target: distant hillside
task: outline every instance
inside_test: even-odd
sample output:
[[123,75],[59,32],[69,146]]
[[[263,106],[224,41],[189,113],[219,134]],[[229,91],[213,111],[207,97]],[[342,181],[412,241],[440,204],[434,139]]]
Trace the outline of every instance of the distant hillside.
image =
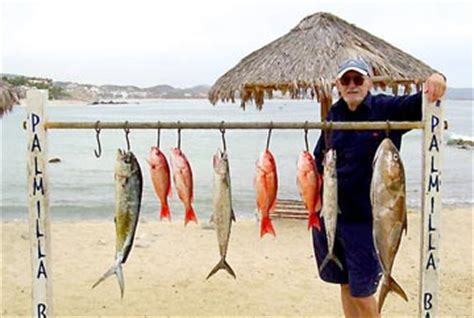
[[1,78],[15,86],[19,94],[20,98],[25,98],[27,89],[34,87],[41,89],[49,89],[51,99],[68,99],[81,100],[91,102],[101,100],[128,99],[163,98],[174,98],[178,99],[195,98],[207,98],[207,94],[210,86],[204,85],[195,86],[188,88],[176,88],[169,85],[158,85],[146,88],[142,88],[129,85],[125,86],[119,85],[101,85],[83,84],[72,82],[53,81],[52,79],[22,76],[11,74],[1,74]]
[[[206,85],[200,85],[187,88],[176,88],[172,86],[163,84],[145,88],[129,85],[101,85],[83,84],[72,82],[53,81],[52,79],[33,77],[29,77],[11,74],[0,74],[1,78],[5,80],[17,88],[20,98],[23,98],[26,94],[26,90],[32,87],[36,87],[42,89],[49,89],[51,99],[68,99],[81,100],[90,102],[106,100],[127,99],[163,98],[176,99],[199,98],[207,98],[207,96],[210,86]],[[474,88],[448,88],[445,98],[453,100],[474,100],[473,96]],[[281,94],[275,93],[274,98],[282,98]]]
[[445,99],[458,100],[473,100],[474,92],[474,88],[448,88],[446,94]]

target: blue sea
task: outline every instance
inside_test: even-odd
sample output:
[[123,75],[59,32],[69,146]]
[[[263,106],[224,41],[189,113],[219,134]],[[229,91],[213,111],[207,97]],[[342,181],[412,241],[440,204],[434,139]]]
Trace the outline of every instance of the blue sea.
[[[125,133],[121,130],[102,130],[101,137],[103,155],[98,159],[93,155],[96,147],[95,130],[49,130],[48,135],[48,158],[59,157],[62,162],[49,164],[50,200],[52,220],[111,219],[114,213],[114,161],[117,148],[126,148]],[[267,100],[261,112],[249,104],[244,112],[237,104],[220,104],[213,106],[206,100],[160,100],[156,101],[142,101],[138,104],[85,106],[51,106],[46,110],[50,121],[111,121],[150,122],[161,121],[212,122],[231,121],[235,122],[282,121],[320,121],[318,104],[311,100]],[[26,135],[22,127],[26,109],[22,107],[17,107],[0,121],[2,142],[1,147],[1,207],[3,220],[27,219],[26,164]],[[255,198],[253,180],[256,160],[266,144],[267,130],[229,130],[225,133],[230,160],[234,209],[239,218],[253,218],[255,211]],[[181,147],[190,161],[194,173],[195,201],[194,206],[199,218],[208,221],[212,208],[212,156],[221,145],[221,136],[219,130],[182,130]],[[444,155],[442,177],[443,204],[451,206],[473,206],[473,149],[461,149],[455,146],[446,146]],[[279,177],[279,199],[299,199],[296,184],[296,163],[299,152],[305,147],[303,130],[273,130],[270,147],[276,158]],[[150,147],[156,144],[157,130],[130,130],[131,149],[139,159],[144,177],[144,190],[142,212],[146,219],[158,218],[160,205],[154,193],[146,160]],[[409,207],[416,208],[421,205],[421,131],[417,130],[405,135],[402,146],[402,155],[406,170]],[[456,138],[473,141],[473,101],[460,101],[448,100],[444,102],[445,116],[449,123],[449,130],[445,132],[445,140]],[[161,130],[161,147],[167,155],[177,142],[177,130]],[[173,221],[182,222],[184,209],[174,190],[170,203]],[[310,149],[314,146],[321,131],[311,129],[309,133]]]

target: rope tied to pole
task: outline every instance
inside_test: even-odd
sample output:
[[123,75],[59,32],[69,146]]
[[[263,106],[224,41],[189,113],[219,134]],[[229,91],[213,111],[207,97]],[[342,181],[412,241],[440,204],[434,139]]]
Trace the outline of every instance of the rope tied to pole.
[[[332,145],[332,141],[333,125],[332,119],[328,124],[326,120],[323,123],[323,129],[325,144],[325,150],[330,149]],[[330,126],[328,127],[325,126]]]
[[390,130],[390,123],[388,119],[386,122],[386,124],[387,126],[385,130],[385,134],[386,138],[389,138]]

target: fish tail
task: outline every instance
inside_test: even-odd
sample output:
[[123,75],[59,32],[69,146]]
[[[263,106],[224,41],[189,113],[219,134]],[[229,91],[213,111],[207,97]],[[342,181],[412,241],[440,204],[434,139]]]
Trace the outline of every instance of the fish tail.
[[333,254],[331,253],[332,254],[327,254],[322,263],[321,262],[320,271],[321,273],[330,260],[334,261],[338,267],[342,270],[343,270],[343,266],[339,259]]
[[236,279],[236,276],[233,270],[230,265],[226,262],[225,257],[222,257],[218,264],[214,267],[206,278],[207,280],[219,270],[221,269],[225,269],[228,273]]
[[267,217],[263,217],[261,221],[261,228],[260,237],[262,237],[266,234],[268,233],[274,235],[272,236],[276,236],[276,234],[272,224],[271,220],[269,216],[265,216]]
[[171,220],[170,213],[170,209],[168,203],[166,203],[166,202],[162,204],[160,214],[160,220],[167,218],[170,222]]
[[193,205],[189,205],[185,212],[185,226],[189,223],[187,222],[193,221],[197,223],[197,218],[194,210],[192,206]]
[[116,263],[100,277],[98,281],[91,287],[94,288],[109,277],[115,274],[118,280],[119,285],[121,292],[121,298],[123,298],[125,285],[124,287],[124,280],[122,268],[121,264],[122,264],[120,259],[118,259]]
[[381,289],[379,297],[378,307],[379,313],[381,312],[384,302],[388,293],[392,291],[399,295],[401,297],[406,301],[408,301],[408,298],[406,294],[399,284],[389,275],[389,276],[384,279]]
[[321,231],[320,220],[319,215],[318,217],[317,213],[310,213],[308,219],[308,230],[312,228],[310,227],[314,227],[319,231]]

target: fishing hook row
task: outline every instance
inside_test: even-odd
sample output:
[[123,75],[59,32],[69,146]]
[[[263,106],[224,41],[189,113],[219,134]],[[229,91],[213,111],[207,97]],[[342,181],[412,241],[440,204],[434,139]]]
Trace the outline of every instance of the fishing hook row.
[[[101,129],[100,126],[100,120],[98,120],[95,125],[96,139],[97,145],[97,149],[94,149],[94,153],[97,158],[100,158],[102,153],[102,148],[100,138]],[[129,122],[125,120],[124,128],[125,138],[127,147],[127,151],[131,151],[131,146],[129,136],[130,132],[130,128],[128,126]],[[223,120],[219,129],[221,135],[223,148],[224,152],[227,151],[227,145],[225,137],[225,133],[226,131],[224,127],[225,122]],[[305,122],[304,133],[305,147],[307,151],[309,150],[308,133],[308,121]],[[271,121],[267,136],[266,147],[267,151],[270,145],[271,135],[273,128],[273,121]],[[157,128],[157,132],[156,147],[160,149],[161,135],[160,121],[157,122],[159,128]],[[177,128],[177,148],[181,150],[181,128]],[[325,132],[330,131],[329,132],[329,136],[331,134],[332,126],[332,122],[329,122],[329,128],[324,129]],[[326,144],[329,144],[328,139],[328,134],[325,133]],[[389,124],[387,120],[387,135],[389,130]],[[180,122],[178,120],[178,125]],[[326,125],[326,122],[323,123]],[[329,139],[330,142],[330,136]]]

